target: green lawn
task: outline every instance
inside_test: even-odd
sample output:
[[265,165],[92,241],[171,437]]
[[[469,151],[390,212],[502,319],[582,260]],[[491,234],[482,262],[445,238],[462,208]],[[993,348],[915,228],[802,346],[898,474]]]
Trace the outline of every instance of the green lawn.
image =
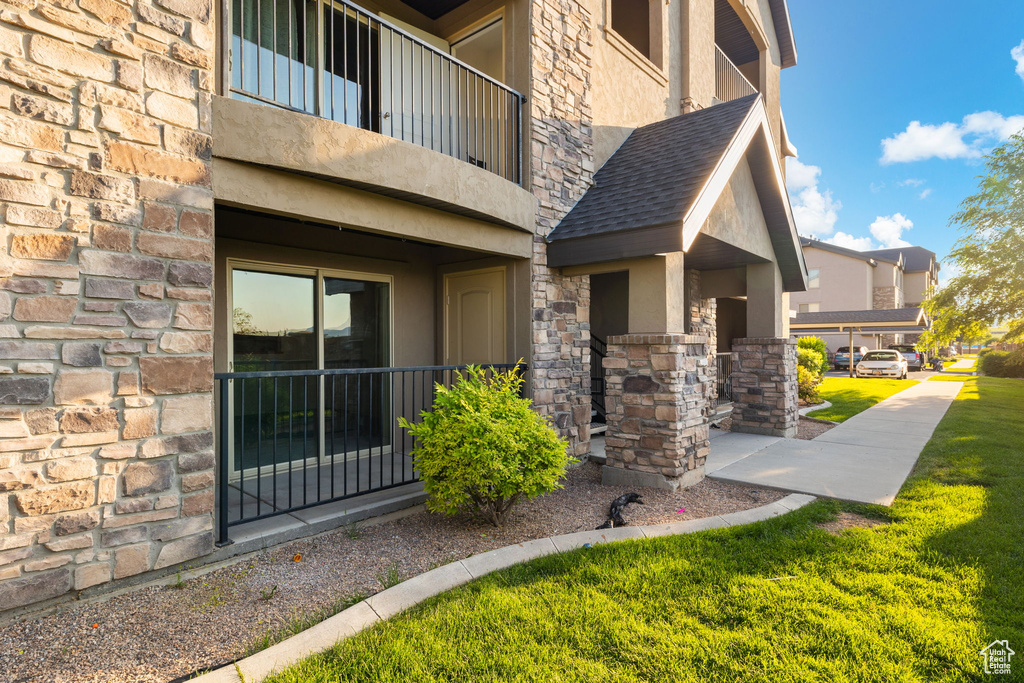
[[916,382],[905,380],[874,378],[848,378],[826,377],[821,384],[819,391],[821,398],[832,403],[832,407],[810,412],[808,416],[838,422],[844,421],[894,394],[913,386]]
[[[1019,653],[1024,639],[1024,512],[1020,503],[1024,486],[1024,414],[1006,408],[1024,405],[1024,381],[970,377],[925,450],[916,469],[891,509],[820,501],[788,515],[752,525],[685,536],[625,542],[548,557],[498,572],[442,595],[344,642],[269,680],[283,682],[385,681],[982,681],[980,649],[995,639],[1008,639]],[[887,522],[873,529],[849,529],[835,537],[817,526],[845,509]]]

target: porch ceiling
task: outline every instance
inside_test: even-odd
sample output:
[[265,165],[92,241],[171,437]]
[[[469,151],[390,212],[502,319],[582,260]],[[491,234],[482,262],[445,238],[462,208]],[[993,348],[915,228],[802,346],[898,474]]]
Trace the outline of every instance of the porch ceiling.
[[403,0],[403,3],[433,20],[437,19],[451,11],[467,3],[470,0]]
[[721,270],[752,264],[769,262],[769,260],[706,234],[702,233],[697,236],[687,253],[685,259],[686,266],[702,271]]

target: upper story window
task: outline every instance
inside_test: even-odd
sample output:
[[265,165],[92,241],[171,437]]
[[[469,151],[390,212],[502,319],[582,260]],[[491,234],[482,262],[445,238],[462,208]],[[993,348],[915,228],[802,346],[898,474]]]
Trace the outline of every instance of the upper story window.
[[808,269],[808,289],[816,289],[820,287],[820,269]]
[[610,25],[613,31],[657,67],[662,68],[662,24],[661,5],[659,0],[610,0],[609,6],[610,14]]
[[805,303],[799,304],[799,313],[815,313],[820,312],[820,304],[817,302],[810,303]]

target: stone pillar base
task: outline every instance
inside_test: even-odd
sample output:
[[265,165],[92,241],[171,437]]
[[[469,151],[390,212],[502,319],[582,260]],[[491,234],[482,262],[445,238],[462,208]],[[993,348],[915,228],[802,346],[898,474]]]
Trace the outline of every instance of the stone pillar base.
[[672,490],[697,483],[703,476],[705,461],[710,449],[709,432],[706,410],[714,382],[708,355],[711,341],[708,335],[658,334],[629,334],[609,337],[605,360],[607,427],[605,443],[606,465],[603,470],[603,482],[608,484],[644,486]]
[[796,436],[799,417],[798,410],[796,342],[794,338],[759,337],[737,339],[733,341],[732,391],[733,395],[732,431],[792,438]]

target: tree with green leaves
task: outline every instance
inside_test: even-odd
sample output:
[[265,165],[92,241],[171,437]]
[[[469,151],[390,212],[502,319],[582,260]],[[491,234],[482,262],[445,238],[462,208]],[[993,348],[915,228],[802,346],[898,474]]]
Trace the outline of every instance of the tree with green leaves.
[[1003,340],[1008,342],[1024,339],[1024,132],[1010,136],[1009,142],[989,152],[984,161],[986,175],[979,177],[978,191],[964,200],[949,222],[959,226],[962,234],[945,262],[958,273],[927,302],[926,307],[933,320],[932,339],[973,338],[981,335],[977,328],[1000,324],[1009,328]]

